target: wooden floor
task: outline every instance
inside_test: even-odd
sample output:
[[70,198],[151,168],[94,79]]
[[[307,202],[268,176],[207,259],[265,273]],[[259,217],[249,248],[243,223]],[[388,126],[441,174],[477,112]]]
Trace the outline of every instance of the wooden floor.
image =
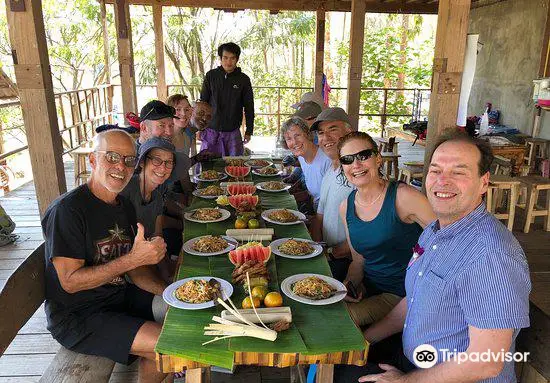
[[[42,306],[24,327],[0,359],[0,383],[28,383],[37,382],[52,360],[59,346],[46,329],[45,313]],[[4,286],[6,279],[18,266],[43,240],[34,186],[32,182],[0,198],[0,204],[18,225],[15,232],[20,238],[13,244],[0,248],[0,290]],[[517,217],[514,233],[523,246],[530,264],[534,289],[531,299],[550,316],[550,283],[548,279],[550,272],[550,233],[542,231],[540,221],[533,226],[531,233],[525,234],[519,231],[523,224],[523,217]],[[270,369],[250,368],[235,376],[216,374],[216,382],[244,381],[265,382],[289,381],[290,377],[288,369]],[[400,162],[423,160],[423,147],[413,147],[407,142],[399,143]],[[136,366],[126,367],[117,364],[110,382],[136,382]],[[74,188],[73,175],[73,162],[66,162],[66,177],[69,189]]]

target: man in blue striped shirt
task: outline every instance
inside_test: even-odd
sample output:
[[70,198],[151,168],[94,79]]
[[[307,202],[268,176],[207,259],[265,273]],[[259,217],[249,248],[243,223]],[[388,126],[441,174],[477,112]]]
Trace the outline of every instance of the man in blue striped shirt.
[[492,155],[490,147],[475,139],[454,133],[442,136],[435,145],[426,180],[427,195],[438,219],[424,229],[409,265],[406,276],[406,296],[386,318],[367,329],[364,334],[369,342],[374,343],[403,330],[403,348],[406,357],[420,368],[406,375],[391,365],[379,365],[383,372],[360,377],[359,382],[496,382],[509,383],[516,382],[514,367],[515,340],[520,329],[529,326],[529,294],[531,287],[527,262],[524,253],[515,237],[491,214],[485,208],[482,198],[488,187],[490,166]]

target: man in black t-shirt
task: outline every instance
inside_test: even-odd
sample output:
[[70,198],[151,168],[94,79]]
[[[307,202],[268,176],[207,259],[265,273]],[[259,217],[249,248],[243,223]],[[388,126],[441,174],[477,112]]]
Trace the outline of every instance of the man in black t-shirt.
[[[156,370],[154,348],[162,327],[155,322],[152,307],[154,299],[161,295],[166,285],[151,267],[165,256],[166,246],[162,238],[145,239],[143,225],[136,223],[135,212],[130,202],[118,194],[126,185],[132,176],[136,160],[135,146],[131,136],[120,130],[109,130],[97,135],[94,140],[93,153],[89,156],[92,172],[89,182],[61,196],[49,206],[42,221],[45,236],[46,262],[46,311],[49,329],[55,339],[64,346],[79,353],[104,356],[120,363],[128,364],[137,357],[141,357],[139,368],[140,381],[160,382],[166,376]],[[132,280],[133,284],[128,283],[126,275]]]

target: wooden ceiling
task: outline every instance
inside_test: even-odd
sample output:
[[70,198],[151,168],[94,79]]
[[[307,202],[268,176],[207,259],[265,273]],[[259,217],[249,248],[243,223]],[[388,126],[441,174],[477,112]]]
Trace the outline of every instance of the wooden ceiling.
[[[328,11],[351,11],[351,0],[128,0],[130,4],[137,5],[151,5],[155,4],[165,6],[193,7],[212,8],[233,11],[248,9],[278,11],[283,10],[314,11],[321,9]],[[366,11],[369,13],[398,13],[421,14],[437,14],[438,6],[438,0],[365,0],[366,4]],[[476,7],[479,3],[507,1],[505,0],[472,0],[472,7]],[[104,0],[108,3],[114,4],[115,0]]]

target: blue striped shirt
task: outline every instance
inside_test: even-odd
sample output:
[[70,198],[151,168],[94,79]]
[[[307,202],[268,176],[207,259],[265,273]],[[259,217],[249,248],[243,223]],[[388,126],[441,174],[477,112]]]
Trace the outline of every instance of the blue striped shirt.
[[[468,326],[484,329],[515,329],[510,352],[515,352],[515,339],[520,329],[529,326],[529,294],[531,287],[528,266],[523,250],[513,235],[492,214],[488,213],[483,203],[466,217],[446,227],[440,229],[438,220],[427,226],[419,239],[419,244],[425,252],[409,265],[405,283],[408,309],[403,334],[404,353],[413,362],[413,351],[418,345],[429,344],[438,350],[447,349],[460,352],[466,351],[469,345]],[[495,378],[482,382],[516,382],[513,362],[505,362],[504,370]],[[442,362],[442,352],[439,351],[438,363]]]

